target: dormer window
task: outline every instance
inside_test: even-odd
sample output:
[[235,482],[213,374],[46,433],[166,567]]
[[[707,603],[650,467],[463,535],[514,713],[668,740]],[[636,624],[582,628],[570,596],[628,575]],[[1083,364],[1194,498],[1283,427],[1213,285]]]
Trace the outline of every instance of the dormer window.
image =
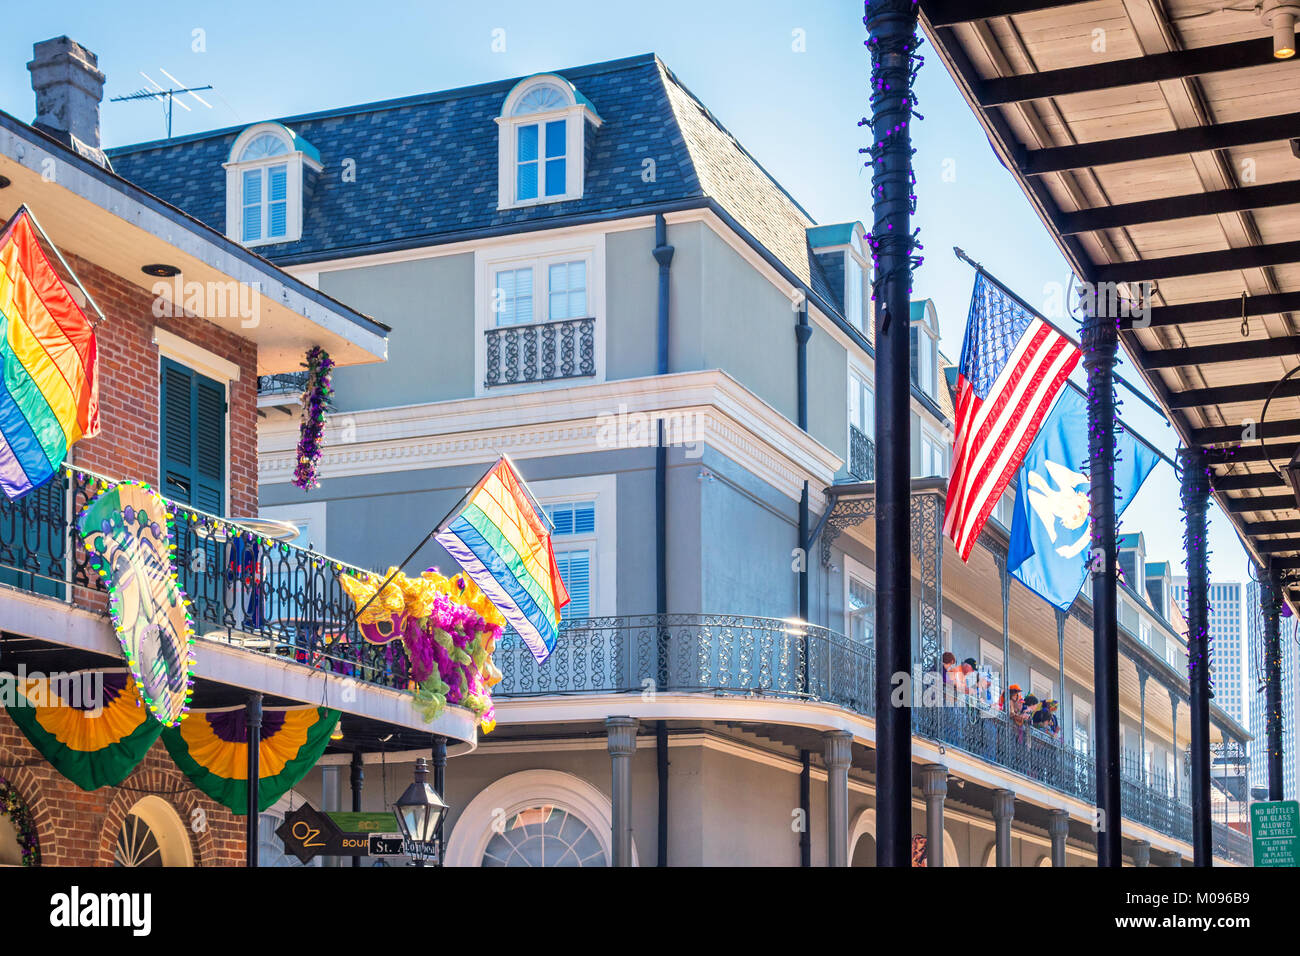
[[319,154],[310,144],[279,123],[263,123],[246,129],[235,141],[225,167],[227,171],[227,236],[248,246],[294,241],[301,238],[304,178],[321,170]]
[[498,208],[504,209],[580,198],[583,194],[585,171],[585,141],[589,125],[593,131],[602,123],[591,105],[569,82],[558,76],[548,74],[529,78],[517,84],[506,99],[497,121],[499,129],[499,149]]
[[868,297],[870,268],[864,245],[865,230],[860,222],[845,223],[813,227],[808,230],[809,244],[833,290],[837,287],[843,306],[843,318],[870,342],[874,338]]

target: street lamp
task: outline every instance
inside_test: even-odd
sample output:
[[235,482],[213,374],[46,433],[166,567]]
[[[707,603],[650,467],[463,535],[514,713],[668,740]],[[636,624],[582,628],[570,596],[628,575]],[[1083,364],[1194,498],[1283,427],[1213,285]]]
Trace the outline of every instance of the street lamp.
[[423,866],[427,846],[435,840],[438,827],[448,808],[440,796],[428,783],[428,771],[425,758],[421,757],[416,760],[413,782],[395,803],[397,820],[405,842],[416,847],[416,852],[411,865]]

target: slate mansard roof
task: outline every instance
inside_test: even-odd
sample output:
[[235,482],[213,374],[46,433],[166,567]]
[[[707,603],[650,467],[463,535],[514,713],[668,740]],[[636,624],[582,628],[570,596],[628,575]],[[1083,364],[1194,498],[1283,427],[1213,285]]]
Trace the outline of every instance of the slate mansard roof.
[[[474,232],[534,228],[541,223],[616,214],[677,202],[710,199],[813,292],[843,314],[842,290],[829,281],[809,249],[807,232],[815,222],[652,53],[641,56],[557,71],[588,99],[604,123],[596,131],[589,126],[585,192],[580,199],[515,209],[497,210],[497,117],[516,79],[277,120],[319,149],[323,169],[304,198],[302,239],[258,247],[258,253],[281,263],[306,262],[439,242]],[[116,172],[219,230],[225,230],[225,160],[244,126],[109,150]],[[346,159],[356,161],[356,182],[343,182],[341,172]],[[646,158],[654,160],[654,181],[642,180]]]

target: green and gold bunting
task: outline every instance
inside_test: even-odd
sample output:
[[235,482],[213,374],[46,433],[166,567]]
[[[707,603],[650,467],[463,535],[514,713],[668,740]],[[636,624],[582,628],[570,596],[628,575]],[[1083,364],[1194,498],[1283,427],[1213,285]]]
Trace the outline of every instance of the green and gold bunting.
[[[246,712],[242,706],[190,712],[180,727],[165,728],[161,736],[174,762],[198,789],[239,816],[247,813],[248,797],[248,754]],[[340,715],[336,710],[304,704],[296,707],[267,708],[263,711],[259,755],[259,810],[266,810],[303,778],[322,755]]]
[[7,712],[29,741],[53,767],[83,790],[90,791],[119,784],[136,768],[163,729],[142,704],[133,676],[124,670],[81,672],[57,679],[20,674],[0,676],[0,695]]

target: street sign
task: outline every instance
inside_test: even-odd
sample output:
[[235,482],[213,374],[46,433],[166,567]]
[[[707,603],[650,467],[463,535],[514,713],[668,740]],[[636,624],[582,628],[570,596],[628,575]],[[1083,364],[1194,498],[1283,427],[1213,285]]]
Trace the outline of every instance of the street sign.
[[[323,814],[307,803],[300,807],[286,814],[284,821],[275,831],[283,842],[287,850],[304,863],[318,855],[330,856],[404,855],[401,834],[379,832],[342,830],[332,814]],[[341,815],[344,822],[376,823],[380,826],[391,825],[395,819],[391,813]],[[387,849],[392,844],[388,838],[395,840],[398,849],[382,854],[372,853],[372,847],[379,845]],[[381,843],[374,843],[377,837]]]
[[386,856],[397,856],[406,855],[406,848],[403,836],[399,833],[369,833],[369,855],[373,857]]
[[1296,801],[1255,802],[1250,808],[1253,843],[1253,859],[1255,867],[1300,867],[1300,804]]

